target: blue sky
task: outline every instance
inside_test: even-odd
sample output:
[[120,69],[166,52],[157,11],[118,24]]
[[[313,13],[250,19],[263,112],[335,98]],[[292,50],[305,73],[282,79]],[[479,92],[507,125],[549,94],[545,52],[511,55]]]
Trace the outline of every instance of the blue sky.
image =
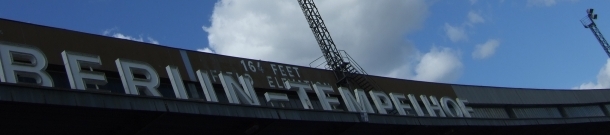
[[[428,33],[424,32],[414,39],[424,45],[428,43],[446,44],[453,47],[459,48],[465,53],[472,52],[474,44],[480,44],[491,38],[499,39],[500,45],[493,56],[483,60],[472,59],[467,56],[463,57],[465,68],[463,75],[457,83],[464,84],[474,84],[500,86],[546,88],[570,88],[585,82],[594,81],[599,71],[606,63],[607,57],[591,32],[582,26],[579,20],[586,15],[585,9],[594,8],[596,13],[600,14],[598,25],[602,32],[610,31],[610,20],[603,17],[610,12],[607,8],[603,8],[602,5],[610,5],[609,1],[598,0],[564,1],[557,0],[556,4],[548,6],[544,5],[528,6],[527,1],[508,0],[503,2],[497,1],[479,1],[473,5],[467,2],[449,1],[439,1],[432,6],[432,12],[424,30],[437,31]],[[486,22],[471,28],[465,28],[468,35],[468,41],[455,43],[448,41],[447,38],[439,39],[440,27],[445,23],[461,23],[467,19],[465,14],[471,10],[480,11]]]
[[[597,23],[603,33],[610,37],[610,10],[604,7],[610,5],[610,1],[600,0],[436,0],[425,2],[427,7],[419,25],[404,28],[410,31],[401,36],[423,54],[434,48],[446,48],[452,52],[461,65],[460,72],[455,79],[439,82],[508,87],[549,88],[569,89],[590,82],[597,83],[600,71],[609,59],[591,32],[578,21],[586,15],[585,10],[592,7],[599,16]],[[129,37],[146,42],[156,41],[162,45],[192,50],[204,48],[220,49],[210,45],[208,34],[202,27],[209,27],[213,32],[212,19],[216,1],[183,1],[179,2],[159,1],[121,1],[117,0],[49,1],[35,0],[9,1],[5,0],[0,3],[0,18],[8,19],[101,35]],[[498,44],[492,53],[482,58],[472,56],[477,46],[493,40]],[[335,29],[329,24],[332,36],[342,40],[342,29]],[[447,31],[451,27],[464,33],[452,39]],[[298,5],[296,1],[282,1],[276,3],[285,3]],[[218,15],[229,10],[216,8]],[[469,13],[479,15],[475,19],[469,18]],[[308,27],[297,25],[281,27]],[[307,37],[306,40],[314,41],[314,37]],[[325,16],[325,9],[320,9],[322,15]],[[302,14],[295,14],[302,19]],[[335,13],[327,13],[331,17]],[[318,46],[312,43],[313,48]],[[438,49],[438,53],[444,50]],[[245,5],[251,7],[256,5]],[[537,3],[532,1],[542,1]]]

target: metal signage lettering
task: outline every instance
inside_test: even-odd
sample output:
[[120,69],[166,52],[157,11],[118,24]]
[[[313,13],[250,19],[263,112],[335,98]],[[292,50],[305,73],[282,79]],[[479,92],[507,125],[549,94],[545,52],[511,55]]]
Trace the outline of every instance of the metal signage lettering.
[[[471,117],[472,108],[465,106],[469,102],[464,99],[445,97],[439,99],[434,96],[419,95],[420,101],[418,101],[415,95],[392,92],[388,93],[381,91],[371,91],[367,93],[360,89],[351,90],[341,87],[336,89],[327,83],[313,82],[301,79],[302,74],[298,67],[275,64],[269,64],[265,66],[260,63],[247,60],[239,61],[246,73],[239,75],[233,72],[200,70],[196,67],[190,71],[193,80],[199,83],[205,96],[205,100],[209,102],[218,102],[217,96],[213,89],[211,82],[219,81],[221,83],[229,103],[261,106],[260,102],[254,88],[256,83],[266,84],[271,88],[285,89],[287,92],[264,92],[265,101],[269,102],[280,101],[300,100],[304,109],[313,109],[311,101],[306,93],[315,93],[324,110],[337,110],[341,99],[348,112],[371,113],[388,114],[388,111],[396,110],[399,115],[405,115],[439,117]],[[179,99],[189,99],[180,71],[175,65],[165,65],[166,74],[159,74],[150,64],[141,61],[119,58],[114,61],[126,94],[154,96],[162,96],[158,89],[160,82],[160,76],[169,77],[175,97]],[[35,47],[5,43],[0,43],[0,78],[2,82],[15,83],[19,82],[18,76],[35,79],[37,85],[53,87],[53,81],[49,74],[45,71],[48,63],[47,58],[43,52]],[[62,51],[61,55],[71,88],[77,90],[85,90],[88,85],[104,85],[108,82],[104,73],[92,70],[104,65],[113,63],[102,63],[102,58],[97,55],[66,51]],[[250,74],[262,73],[269,72],[275,76],[266,74],[266,82],[254,82]],[[297,93],[299,99],[290,99],[287,95],[288,91]],[[330,93],[335,93],[337,90],[341,97],[330,96]],[[413,115],[408,112],[415,112]]]

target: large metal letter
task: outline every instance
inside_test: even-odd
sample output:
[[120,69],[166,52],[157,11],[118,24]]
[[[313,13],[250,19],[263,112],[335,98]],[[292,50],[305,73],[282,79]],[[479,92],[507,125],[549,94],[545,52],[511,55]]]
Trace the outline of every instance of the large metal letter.
[[389,95],[394,104],[394,105],[396,109],[399,113],[399,115],[407,115],[406,111],[404,110],[412,110],[411,106],[409,104],[403,103],[403,100],[406,100],[406,96],[405,98],[404,94],[394,93],[390,93]]
[[333,107],[340,104],[339,100],[335,97],[333,97],[327,96],[328,93],[332,93],[334,92],[331,86],[318,84],[314,84],[313,86],[317,96],[324,110],[331,110],[335,109]]
[[[461,110],[459,105],[452,99],[448,97],[442,97],[440,100],[441,107],[442,107],[446,115],[450,116],[451,117],[464,117],[463,112]],[[450,104],[452,106],[455,112],[455,114],[452,112],[451,111],[448,105]]]
[[[271,92],[265,92],[264,95],[267,102],[276,101],[289,101],[289,99],[287,95],[288,94],[283,93]],[[288,89],[289,89],[287,85],[286,87]],[[288,83],[288,81],[284,82],[287,83]]]
[[[135,61],[122,59],[116,59],[115,62],[119,71],[124,88],[126,94],[140,95],[139,90],[143,90],[146,95],[158,96],[158,97],[162,96],[157,89],[159,85],[159,78],[157,72],[149,64],[142,62]],[[142,75],[146,78],[136,78],[134,74]]]
[[[100,72],[92,71],[93,68],[96,68],[102,66],[100,56],[96,55],[85,54],[73,52],[64,51],[61,53],[63,60],[64,64],[68,77],[71,88],[74,89],[86,90],[86,84],[103,85],[107,84],[107,80],[104,73]],[[88,68],[91,70],[81,70],[84,68]]]
[[[437,98],[434,96],[430,96],[430,100],[424,95],[420,95],[420,97],[424,105],[425,106],[428,113],[431,117],[437,117],[435,111],[438,111],[440,116],[442,117],[446,117],[446,116],[442,108],[438,102]],[[432,104],[429,103],[432,102]]]
[[418,117],[419,116],[424,116],[424,114],[418,102],[417,101],[416,97],[412,94],[408,94],[407,96],[409,99],[414,110],[416,111]]
[[211,82],[209,76],[207,72],[199,70],[197,70],[196,73],[200,84],[202,88],[205,95],[207,101],[212,102],[218,102],[218,99]]
[[338,89],[349,112],[362,112],[375,113],[364,91],[364,90],[359,89],[355,89],[354,91],[355,95],[355,99],[353,95],[349,90],[349,89],[343,87],[339,87]]
[[168,65],[167,67],[166,65],[166,70],[168,74],[168,76],[172,85],[173,90],[176,97],[176,98],[181,99],[187,99],[189,98],[186,92],[182,78],[177,67],[175,66]]
[[236,83],[232,76],[227,74],[219,73],[219,76],[227,97],[230,103],[239,104],[240,104],[240,101],[250,105],[260,105],[260,103],[256,94],[254,90],[253,85],[251,79],[243,76],[239,76],[239,81],[241,85],[241,86]]
[[391,101],[388,95],[381,91],[369,91],[369,95],[370,95],[372,100],[376,107],[379,114],[387,114],[387,110],[392,110],[393,108]]
[[38,49],[33,47],[10,45],[0,43],[0,78],[2,82],[17,83],[18,81],[18,76],[21,76],[35,79],[37,84],[42,86],[53,87],[53,83],[52,79],[45,70],[47,66],[47,61],[45,55]]
[[462,112],[463,112],[464,117],[470,118],[471,117],[472,117],[470,113],[472,113],[475,111],[470,107],[465,106],[466,104],[467,102],[468,104],[468,100],[456,98],[457,102],[460,107]]
[[287,95],[288,94],[283,93],[269,92],[265,92],[264,95],[267,102],[276,101],[289,101],[289,99]]
[[296,82],[290,81],[285,81],[285,88],[289,90],[292,90],[297,91],[297,94],[305,110],[306,109],[313,109],[313,107],[309,98],[306,91],[312,91],[311,85],[307,83]]

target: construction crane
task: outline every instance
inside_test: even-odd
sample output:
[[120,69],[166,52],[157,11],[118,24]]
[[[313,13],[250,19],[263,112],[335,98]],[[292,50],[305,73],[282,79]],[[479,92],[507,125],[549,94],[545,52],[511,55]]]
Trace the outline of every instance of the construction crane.
[[595,21],[593,21],[597,19],[597,14],[594,14],[593,11],[595,10],[591,9],[588,9],[587,12],[588,15],[585,18],[581,19],[581,23],[583,24],[585,28],[589,28],[593,33],[596,37],[597,39],[600,43],[607,55],[610,57],[610,46],[603,36],[602,34],[596,25]]
[[337,49],[334,42],[331,37],[329,32],[325,25],[323,20],[316,6],[312,0],[298,0],[299,4],[312,31],[322,52],[323,56],[326,60],[327,68],[328,69],[333,71],[338,81],[336,86],[340,86],[352,88],[358,88],[366,90],[364,91],[377,90],[381,90],[377,84],[373,80],[369,78],[367,73],[344,51]]

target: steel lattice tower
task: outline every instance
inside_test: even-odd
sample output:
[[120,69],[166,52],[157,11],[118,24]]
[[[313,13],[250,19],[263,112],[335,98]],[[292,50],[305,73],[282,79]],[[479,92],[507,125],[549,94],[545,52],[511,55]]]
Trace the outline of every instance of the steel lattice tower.
[[334,42],[331,37],[329,32],[325,25],[323,20],[313,0],[298,0],[299,4],[312,31],[322,52],[324,58],[329,69],[333,71],[338,81],[336,85],[341,86],[355,88],[357,87],[368,91],[371,90],[381,90],[372,79],[368,79],[367,74],[347,53],[342,54],[343,51],[337,49]]
[[610,57],[610,46],[603,36],[602,34],[596,25],[595,21],[593,21],[597,19],[597,14],[594,14],[593,11],[595,10],[591,9],[588,9],[587,12],[588,16],[582,19],[581,18],[581,23],[583,24],[585,28],[589,28],[593,33],[597,39],[600,43],[607,55]]

